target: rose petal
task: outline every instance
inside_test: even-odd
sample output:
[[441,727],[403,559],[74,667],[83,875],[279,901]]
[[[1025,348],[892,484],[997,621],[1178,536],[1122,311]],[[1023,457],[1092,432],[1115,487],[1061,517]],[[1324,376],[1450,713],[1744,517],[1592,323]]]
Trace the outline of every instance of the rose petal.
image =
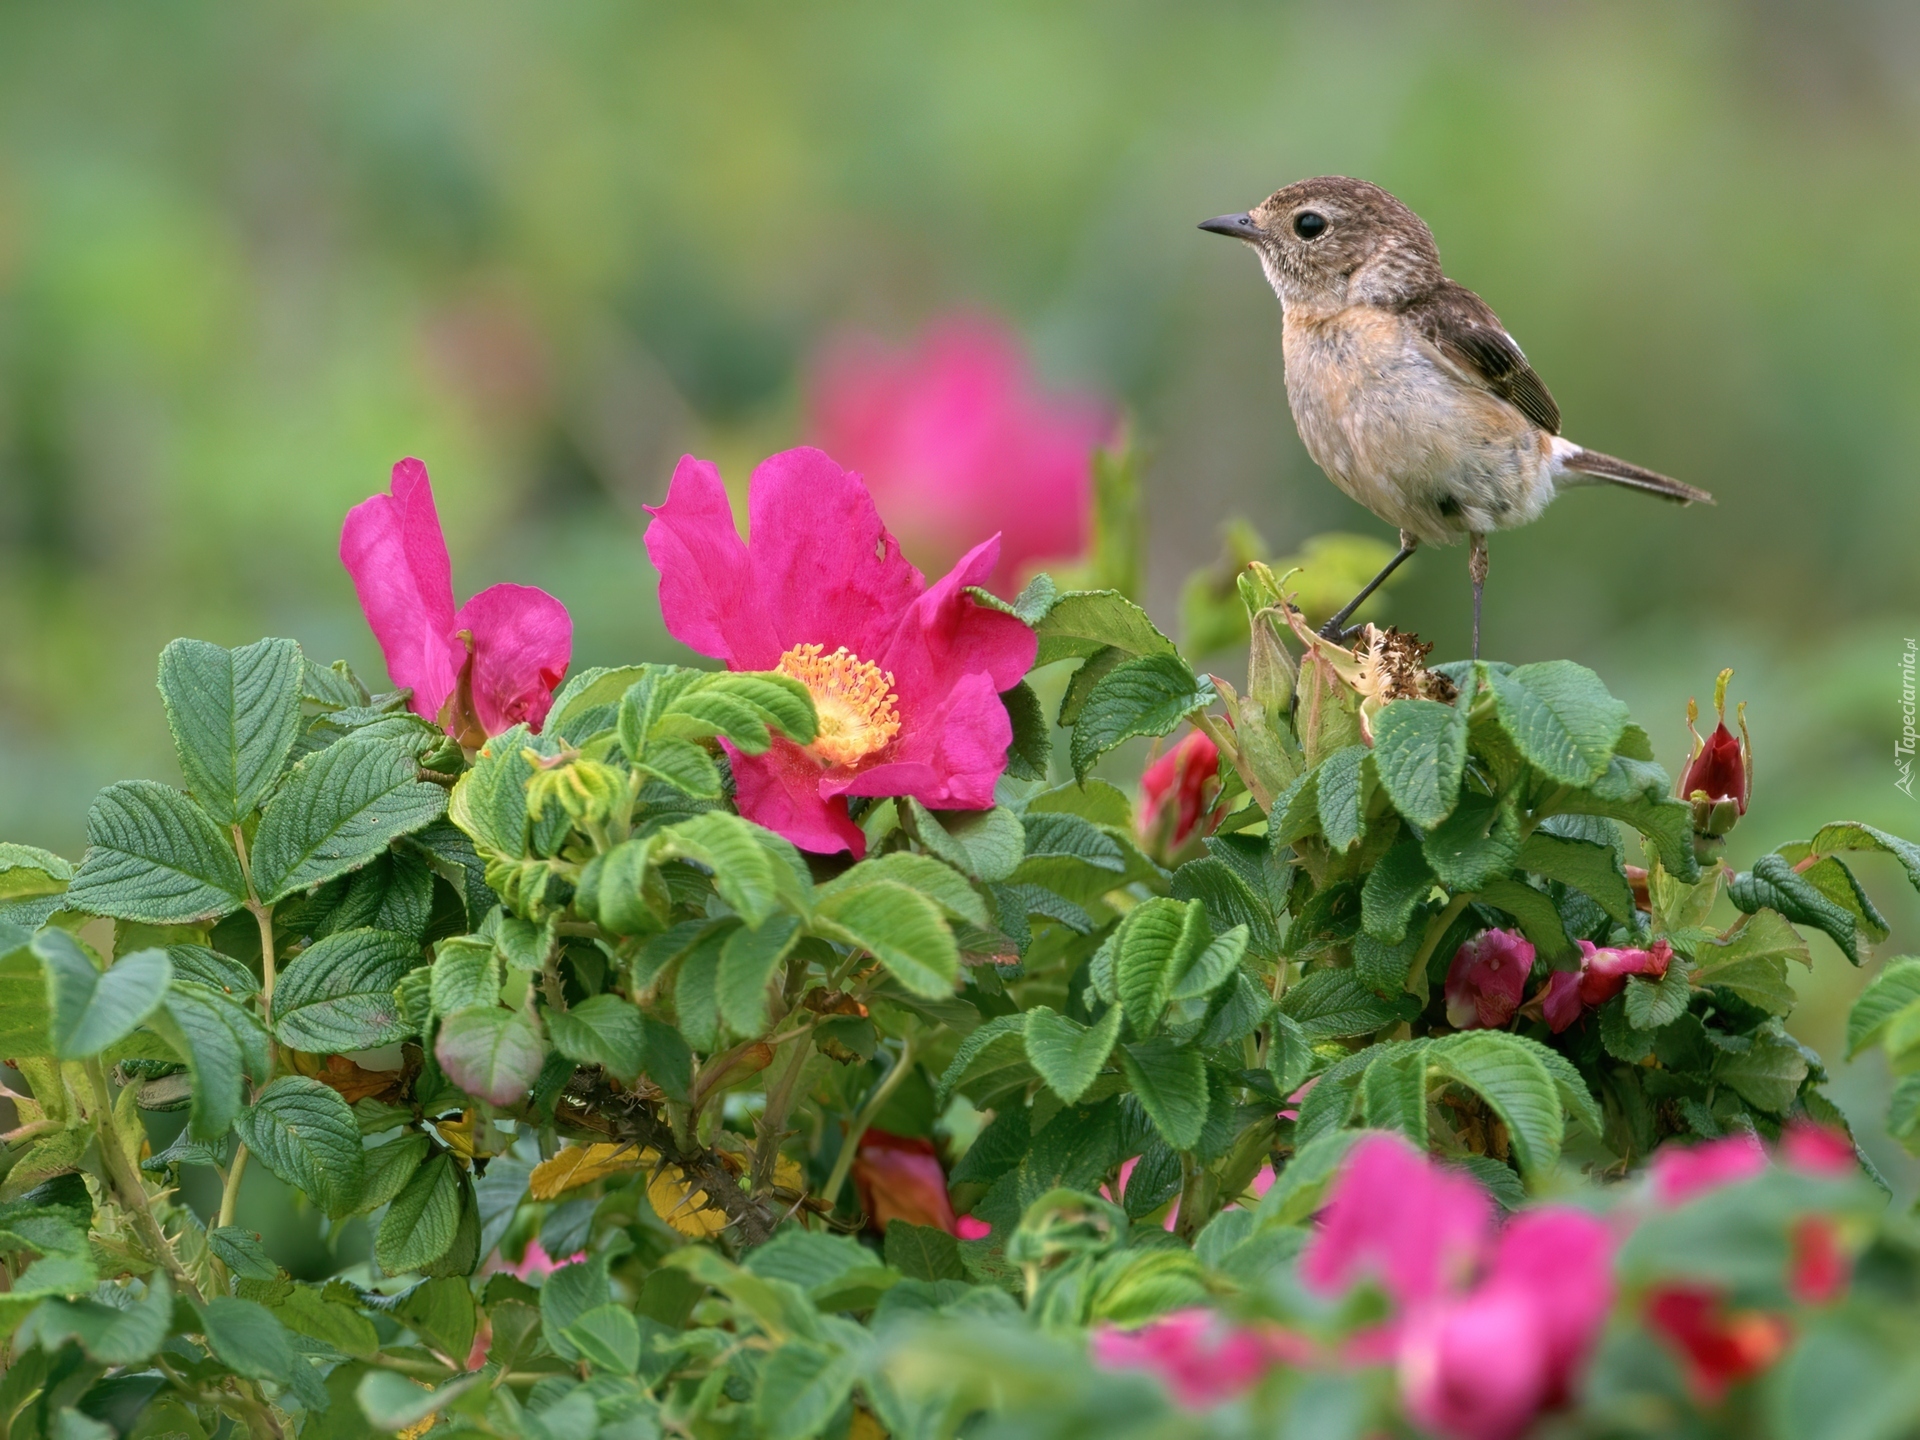
[[661,576],[660,601],[663,619],[669,634],[696,651],[728,662],[733,669],[774,669],[783,650],[768,606],[777,598],[762,594],[747,548],[735,529],[730,502],[716,466],[687,454],[678,462],[664,504],[646,509],[654,517],[644,538],[648,554]]
[[473,648],[471,688],[475,711],[487,735],[496,735],[522,722],[538,731],[570,663],[572,629],[570,615],[563,604],[540,588],[497,583],[472,598],[455,614],[454,629],[471,633]]
[[849,849],[857,860],[865,855],[865,834],[851,822],[843,799],[823,797],[821,790],[822,771],[818,761],[799,746],[776,736],[770,749],[762,755],[748,756],[723,740],[735,778],[737,808],[742,816],[776,832],[803,850],[827,854]]
[[409,707],[420,717],[437,723],[440,710],[453,691],[465,652],[452,641],[455,613],[449,560],[425,465],[409,457],[393,466],[389,494],[373,496],[350,510],[343,525],[339,558],[350,574],[368,623],[381,647],[393,685],[413,690]]

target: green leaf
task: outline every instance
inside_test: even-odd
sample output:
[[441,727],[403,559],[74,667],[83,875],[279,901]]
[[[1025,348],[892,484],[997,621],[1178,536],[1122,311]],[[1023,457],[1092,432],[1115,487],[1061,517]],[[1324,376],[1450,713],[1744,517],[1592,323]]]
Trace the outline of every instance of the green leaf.
[[1828,824],[1815,834],[1811,843],[1811,854],[1828,855],[1842,851],[1874,850],[1889,854],[1897,859],[1914,887],[1920,890],[1920,846],[1872,826],[1852,821]]
[[1700,866],[1694,853],[1690,805],[1671,796],[1669,779],[1659,766],[1615,756],[1602,779],[1589,789],[1573,791],[1557,799],[1555,813],[1593,815],[1613,819],[1632,826],[1655,843],[1662,865],[1669,874],[1690,883],[1700,879]]
[[1557,880],[1591,897],[1617,923],[1631,925],[1635,907],[1633,896],[1615,848],[1537,829],[1521,846],[1517,860],[1519,867],[1550,880]]
[[1117,1006],[1111,1008],[1091,1027],[1057,1014],[1047,1006],[1035,1005],[1026,1012],[1025,1043],[1027,1056],[1035,1071],[1062,1100],[1071,1105],[1077,1103],[1094,1082],[1111,1053],[1119,1033],[1123,1013]]
[[1070,752],[1075,778],[1083,778],[1099,758],[1130,738],[1165,735],[1191,714],[1203,709],[1215,699],[1211,683],[1196,678],[1183,660],[1172,653],[1144,654],[1117,667],[1100,680],[1089,695],[1073,729]]
[[677,856],[696,862],[713,872],[716,891],[750,928],[760,927],[784,899],[803,906],[800,889],[812,885],[804,862],[789,842],[734,815],[714,810],[655,832],[659,859]]
[[1811,925],[1826,934],[1855,966],[1861,963],[1856,914],[1832,899],[1805,876],[1795,872],[1791,864],[1779,854],[1760,856],[1750,873],[1737,875],[1727,888],[1728,896],[1740,910],[1751,914],[1765,907],[1779,912],[1790,922]]
[[271,1024],[277,1039],[295,1049],[315,1053],[332,1053],[375,1048],[413,1036],[417,1028],[400,1016],[393,989],[419,961],[420,947],[411,936],[373,929],[355,929],[327,936],[292,961],[278,979],[271,1002]]
[[45,1298],[13,1337],[14,1354],[23,1355],[37,1345],[51,1355],[69,1339],[77,1341],[92,1359],[104,1365],[136,1367],[151,1359],[166,1339],[171,1327],[174,1299],[166,1273],[155,1270],[148,1279],[145,1295],[122,1308],[90,1299],[71,1300],[57,1297]]
[[1677,954],[1670,962],[1666,972],[1657,982],[1642,976],[1630,976],[1625,987],[1624,1004],[1629,1022],[1636,1029],[1651,1031],[1665,1026],[1686,1012],[1691,995],[1690,966]]
[[809,1440],[821,1433],[849,1396],[858,1370],[855,1361],[845,1353],[803,1339],[791,1339],[774,1350],[763,1365],[755,1405],[755,1433],[767,1440]]
[[562,1055],[581,1064],[600,1064],[611,1075],[629,1084],[639,1075],[646,1062],[646,1032],[640,1012],[626,998],[610,993],[591,997],[563,1011],[547,1010],[545,1019],[552,1042]]
[[375,1255],[383,1271],[390,1275],[422,1271],[446,1255],[453,1246],[459,1226],[462,1198],[451,1156],[443,1150],[423,1164],[394,1197],[376,1235]]
[[[460,937],[443,941],[437,946],[429,974],[429,999],[433,1014],[443,1016],[472,1008],[492,1008],[498,1004],[504,977],[502,956],[496,943],[477,937]],[[417,948],[409,952],[409,961],[417,955]]]
[[1289,1015],[1276,1011],[1268,1018],[1269,1031],[1267,1065],[1281,1098],[1290,1098],[1306,1079],[1315,1061],[1309,1037],[1300,1024]]
[[280,1267],[266,1254],[259,1236],[232,1224],[207,1231],[208,1245],[235,1278],[273,1281],[281,1275]]
[[1431,892],[1436,881],[1418,840],[1409,839],[1399,842],[1380,859],[1368,874],[1362,890],[1361,920],[1363,931],[1390,946],[1404,941],[1413,912]]
[[975,880],[992,883],[1011,877],[1029,850],[1029,838],[1018,815],[1003,806],[983,811],[931,811],[909,796],[897,801],[904,828],[926,851]]
[[576,744],[603,730],[613,728],[618,707],[627,689],[643,676],[645,666],[592,667],[572,673],[555,694],[543,727],[546,732],[560,734]]
[[946,1280],[965,1281],[967,1276],[955,1237],[942,1228],[914,1224],[895,1217],[885,1229],[884,1256],[887,1264],[910,1279],[931,1282]]
[[1789,959],[1810,967],[1811,959],[1806,943],[1783,917],[1772,910],[1760,910],[1722,941],[1701,943],[1695,950],[1694,985],[1727,989],[1743,1000],[1777,1016],[1791,1011],[1796,999],[1785,968]]
[[417,778],[418,766],[411,745],[401,741],[350,736],[300,761],[263,814],[252,852],[253,880],[261,898],[269,904],[356,868],[385,850],[394,839],[432,823],[447,811],[447,791]]
[[246,1076],[264,1081],[271,1068],[267,1034],[250,1009],[236,1003],[224,992],[175,976],[161,1008],[146,1022],[185,1059],[193,1078],[189,1132],[194,1139],[211,1143],[222,1139],[242,1106]]
[[75,868],[62,857],[37,847],[0,841],[0,902],[42,897],[62,893],[72,878]]
[[933,999],[951,995],[959,974],[958,947],[938,907],[924,895],[898,882],[883,880],[819,898],[811,927],[825,938],[867,949],[910,992]]
[[583,1358],[601,1371],[630,1376],[638,1372],[641,1354],[641,1336],[637,1321],[631,1312],[618,1304],[610,1303],[587,1311],[566,1328],[566,1336]]
[[1522,1172],[1532,1178],[1546,1175],[1558,1161],[1564,1134],[1562,1106],[1555,1080],[1532,1046],[1507,1032],[1481,1030],[1458,1034],[1430,1043],[1425,1054],[1438,1071],[1480,1095],[1507,1127],[1513,1152]]
[[1376,1059],[1363,1073],[1360,1086],[1361,1109],[1367,1125],[1374,1128],[1399,1131],[1424,1151],[1428,1136],[1427,1105],[1427,1062],[1423,1047],[1418,1046]]
[[103,974],[71,935],[48,928],[35,937],[31,948],[45,966],[51,1022],[50,1035],[55,1058],[70,1060],[92,1057],[132,1032],[160,1006],[172,978],[172,968],[165,950],[147,949],[122,957]]
[[1248,934],[1246,926],[1240,925],[1213,938],[1174,980],[1169,998],[1174,1003],[1203,999],[1212,995],[1238,972],[1247,948]]
[[463,1358],[470,1352],[478,1326],[474,1297],[465,1276],[448,1276],[428,1280],[411,1288],[390,1313],[399,1322],[444,1354]]
[[0,923],[0,1054],[16,1059],[52,1056],[51,1025],[48,979],[42,961],[31,947],[31,933]]
[[301,723],[300,698],[303,658],[295,641],[269,638],[232,651],[201,641],[177,638],[162,651],[159,663],[159,686],[187,790],[214,821],[226,826],[244,821],[270,787],[293,746]]
[[1593,671],[1570,661],[1560,660],[1522,666],[1507,672],[1488,667],[1486,677],[1495,698],[1498,719],[1523,757],[1554,781],[1576,787],[1589,787],[1604,774],[1628,722],[1627,706],[1613,697]]
[[409,1430],[481,1383],[485,1377],[479,1373],[459,1376],[434,1389],[424,1389],[417,1383],[394,1371],[371,1369],[361,1377],[355,1392],[357,1403],[376,1429],[390,1434]]
[[856,888],[873,880],[894,880],[920,892],[936,903],[950,919],[986,928],[991,922],[985,901],[962,874],[948,864],[924,855],[901,851],[860,862],[819,889],[822,896]]
[[1468,714],[1463,708],[1426,699],[1398,699],[1382,708],[1373,718],[1373,752],[1379,780],[1399,814],[1425,829],[1431,829],[1449,816],[1458,800],[1467,751]]
[[1728,1086],[1758,1109],[1783,1115],[1793,1104],[1810,1070],[1806,1054],[1781,1028],[1779,1020],[1770,1020],[1752,1033],[1750,1046],[1744,1051],[1718,1054],[1714,1061],[1713,1080]]
[[1446,821],[1426,834],[1422,853],[1439,881],[1453,892],[1477,890],[1496,877],[1506,875],[1516,863],[1522,844],[1517,799],[1512,796],[1501,799],[1469,792]]
[[282,1323],[263,1305],[247,1300],[219,1295],[200,1307],[202,1329],[212,1352],[230,1370],[248,1378],[287,1383],[288,1375],[296,1361],[292,1347]]
[[1373,993],[1351,969],[1323,968],[1314,970],[1287,991],[1280,1001],[1280,1012],[1292,1019],[1305,1035],[1314,1039],[1369,1034],[1403,1018],[1398,1004]]
[[1197,1048],[1163,1037],[1121,1047],[1122,1068],[1129,1084],[1161,1136],[1176,1150],[1191,1150],[1198,1144],[1208,1116],[1208,1087],[1205,1063]]
[[339,1093],[309,1077],[289,1075],[277,1079],[260,1093],[253,1105],[239,1115],[234,1126],[242,1139],[270,1172],[308,1195],[329,1215],[340,1218],[358,1208],[364,1176],[364,1162],[358,1122]]
[[957,1091],[984,1108],[988,1099],[1026,1081],[1033,1073],[1024,1042],[1026,1012],[1016,1012],[990,1019],[965,1036],[937,1085],[935,1111],[944,1110],[952,1095]]
[[296,1285],[275,1305],[277,1315],[289,1329],[320,1341],[349,1356],[360,1359],[370,1359],[380,1348],[379,1335],[372,1322],[349,1305],[331,1298],[342,1286],[324,1291],[305,1285]]
[[1109,645],[1133,655],[1173,654],[1174,644],[1154,626],[1146,612],[1115,590],[1070,591],[1060,595],[1034,626],[1039,641],[1034,669],[1067,658],[1084,658]]
[[[1243,926],[1248,932],[1246,948],[1264,956],[1276,954],[1279,942],[1272,908],[1242,869],[1220,856],[1234,854],[1222,844],[1216,854],[1189,861],[1175,872],[1169,891],[1173,899],[1201,902],[1216,933]],[[1256,877],[1262,891],[1265,877]]]
[[580,875],[575,902],[577,909],[617,936],[652,935],[664,929],[671,911],[672,896],[655,862],[653,836],[623,841],[590,861]]
[[1212,939],[1203,906],[1156,897],[1143,902],[1128,913],[1115,937],[1114,980],[1119,1003],[1137,1036],[1144,1038],[1153,1034],[1170,999],[1177,978],[1184,975]]
[[1577,954],[1577,948],[1567,936],[1558,911],[1548,895],[1521,882],[1512,880],[1496,880],[1480,888],[1479,897],[1481,901],[1510,915],[1534,945],[1539,956],[1550,963]]
[[1043,781],[1048,778],[1052,749],[1051,724],[1037,696],[1024,680],[1000,695],[1012,728],[1012,739],[1007,752],[1007,774],[1016,780]]
[[471,1095],[495,1105],[511,1105],[525,1096],[538,1076],[546,1055],[546,1045],[537,1022],[530,1010],[467,1009],[443,1020],[434,1052],[449,1079]]
[[152,781],[132,780],[108,786],[97,795],[87,818],[89,849],[64,896],[67,908],[153,924],[183,924],[222,918],[246,901],[246,883],[229,838],[182,793]]
[[1920,1002],[1920,957],[1898,956],[1888,960],[1879,974],[1868,984],[1852,1007],[1847,1024],[1847,1057],[1850,1061],[1862,1050],[1882,1039],[1892,1021]]
[[715,988],[721,1017],[734,1033],[745,1038],[765,1033],[769,1011],[768,988],[800,934],[800,920],[790,915],[774,915],[757,929],[742,927],[729,934],[721,950]]
[[1316,801],[1321,831],[1329,847],[1338,852],[1350,849],[1364,833],[1368,778],[1364,768],[1371,751],[1364,745],[1351,745],[1329,755],[1317,769]]

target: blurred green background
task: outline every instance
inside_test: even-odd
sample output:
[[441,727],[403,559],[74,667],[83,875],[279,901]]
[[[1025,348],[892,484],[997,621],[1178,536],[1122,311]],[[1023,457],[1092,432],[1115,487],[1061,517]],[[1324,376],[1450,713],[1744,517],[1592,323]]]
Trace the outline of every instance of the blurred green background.
[[[1301,176],[1338,171],[1378,180],[1431,222],[1450,273],[1493,303],[1557,396],[1572,437],[1713,489],[1720,507],[1679,512],[1620,492],[1581,491],[1494,547],[1486,648],[1516,662],[1565,654],[1599,669],[1679,766],[1685,701],[1734,664],[1759,755],[1755,803],[1731,850],[1737,861],[1843,814],[1920,836],[1920,806],[1893,788],[1900,652],[1916,615],[1920,166],[1920,10],[1898,3],[1748,3],[898,4],[85,4],[0,6],[0,836],[78,854],[91,792],[123,774],[172,775],[152,657],[178,633],[234,644],[274,632],[381,673],[334,550],[341,516],[408,453],[430,463],[463,596],[499,578],[545,585],[574,611],[577,665],[671,657],[638,536],[682,449],[717,457],[731,476],[800,435],[799,382],[814,346],[849,325],[903,341],[956,306],[1003,313],[1026,335],[1049,382],[1105,392],[1128,408],[1149,451],[1150,606],[1170,624],[1181,578],[1217,553],[1221,523],[1245,514],[1280,551],[1331,528],[1390,534],[1328,486],[1300,448],[1283,400],[1278,310],[1246,251],[1193,228]],[[1466,649],[1465,554],[1421,554],[1385,612],[1455,656]],[[1826,949],[1800,1032],[1831,1052],[1854,976]],[[1920,914],[1888,863],[1861,863],[1904,948],[1920,948]],[[1848,1073],[1841,1092],[1875,1111],[1876,1075]]]

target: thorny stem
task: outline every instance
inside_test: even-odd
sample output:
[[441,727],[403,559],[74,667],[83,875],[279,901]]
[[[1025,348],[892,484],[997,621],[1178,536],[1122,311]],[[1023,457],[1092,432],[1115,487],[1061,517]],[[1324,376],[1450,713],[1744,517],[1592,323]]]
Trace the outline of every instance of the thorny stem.
[[201,1298],[199,1290],[179,1260],[170,1241],[153,1213],[150,1196],[139,1176],[129,1165],[126,1147],[114,1115],[113,1101],[102,1065],[96,1057],[82,1062],[97,1109],[101,1154],[112,1185],[156,1255],[172,1277],[197,1303]]
[[893,1092],[905,1077],[913,1062],[913,1049],[911,1037],[903,1038],[900,1055],[856,1115],[848,1130],[833,1169],[822,1192],[822,1199],[830,1206],[834,1205],[849,1173],[861,1139]]
[[812,1047],[811,1027],[802,1027],[795,1032],[796,1043],[785,1067],[777,1079],[767,1088],[765,1106],[758,1121],[750,1185],[753,1195],[763,1195],[771,1185],[780,1145],[786,1133],[786,1123],[801,1075],[811,1055]]

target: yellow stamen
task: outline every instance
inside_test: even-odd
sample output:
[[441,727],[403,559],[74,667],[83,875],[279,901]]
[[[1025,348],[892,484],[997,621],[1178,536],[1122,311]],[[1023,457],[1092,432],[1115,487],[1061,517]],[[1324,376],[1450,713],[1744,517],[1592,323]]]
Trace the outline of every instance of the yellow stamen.
[[831,765],[849,765],[887,746],[900,729],[892,674],[840,647],[828,655],[821,644],[800,644],[782,654],[777,669],[805,686],[814,700],[819,723],[816,739],[806,748]]

